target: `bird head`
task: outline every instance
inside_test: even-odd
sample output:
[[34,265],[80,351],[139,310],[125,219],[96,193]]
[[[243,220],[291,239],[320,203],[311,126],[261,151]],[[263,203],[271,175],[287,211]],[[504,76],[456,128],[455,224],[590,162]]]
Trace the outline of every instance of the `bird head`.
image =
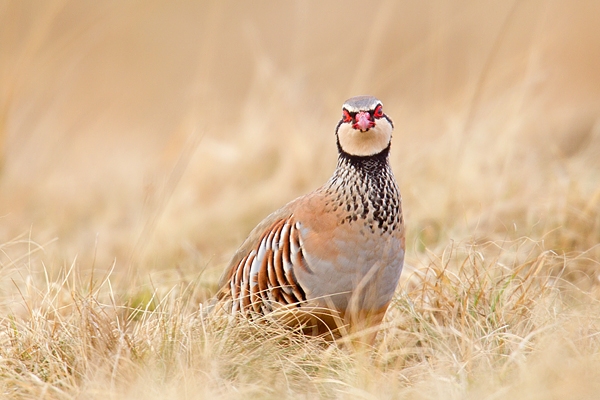
[[358,96],[351,98],[344,102],[342,109],[342,118],[338,124],[336,131],[339,150],[353,156],[371,156],[380,153],[390,146],[393,128],[393,122],[384,114],[381,101],[374,97],[370,96]]

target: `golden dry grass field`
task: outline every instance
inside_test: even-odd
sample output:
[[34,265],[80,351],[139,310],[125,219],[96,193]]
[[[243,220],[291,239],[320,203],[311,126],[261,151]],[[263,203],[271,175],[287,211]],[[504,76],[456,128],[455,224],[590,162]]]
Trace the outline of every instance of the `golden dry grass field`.
[[[47,399],[355,398],[374,399],[596,399],[600,391],[600,3],[596,1],[252,1],[0,1],[0,397]],[[299,336],[272,324],[242,323],[232,326],[217,315],[202,316],[198,305],[213,296],[220,273],[249,230],[272,210],[326,182],[336,163],[334,132],[344,99],[361,93],[379,96],[396,126],[390,158],[402,192],[407,226],[407,259],[400,286],[374,347],[365,353]]]

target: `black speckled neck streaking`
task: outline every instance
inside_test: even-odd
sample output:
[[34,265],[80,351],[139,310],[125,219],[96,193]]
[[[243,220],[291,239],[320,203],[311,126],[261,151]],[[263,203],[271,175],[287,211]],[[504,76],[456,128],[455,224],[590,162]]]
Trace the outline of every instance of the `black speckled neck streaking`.
[[340,213],[340,224],[348,223],[350,224],[361,223],[371,232],[390,233],[402,225],[401,197],[392,171],[389,164],[389,146],[380,153],[365,157],[353,156],[340,149],[340,153],[336,169],[328,182],[322,188],[331,196],[331,200],[327,203],[327,211]]

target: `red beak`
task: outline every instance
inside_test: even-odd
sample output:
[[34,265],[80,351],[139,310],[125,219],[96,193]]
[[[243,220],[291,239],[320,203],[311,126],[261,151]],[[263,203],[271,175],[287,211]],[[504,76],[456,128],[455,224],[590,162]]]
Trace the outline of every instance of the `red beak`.
[[367,112],[358,112],[355,117],[355,123],[353,124],[353,128],[358,129],[363,132],[368,130],[375,125],[374,121],[371,118],[370,114]]

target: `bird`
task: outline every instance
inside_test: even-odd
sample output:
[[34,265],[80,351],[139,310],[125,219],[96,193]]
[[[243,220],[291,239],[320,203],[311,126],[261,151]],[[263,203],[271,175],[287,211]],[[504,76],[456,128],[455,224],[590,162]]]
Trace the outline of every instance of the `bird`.
[[284,310],[286,324],[300,326],[303,333],[334,338],[362,331],[369,332],[366,340],[372,342],[397,288],[404,261],[405,249],[405,232],[400,191],[389,162],[393,122],[384,112],[382,102],[373,96],[357,96],[344,101],[342,108],[342,116],[335,129],[338,158],[337,165],[330,179],[319,188],[290,202],[269,215],[256,226],[232,257],[219,282],[216,301],[228,314],[254,318]]

